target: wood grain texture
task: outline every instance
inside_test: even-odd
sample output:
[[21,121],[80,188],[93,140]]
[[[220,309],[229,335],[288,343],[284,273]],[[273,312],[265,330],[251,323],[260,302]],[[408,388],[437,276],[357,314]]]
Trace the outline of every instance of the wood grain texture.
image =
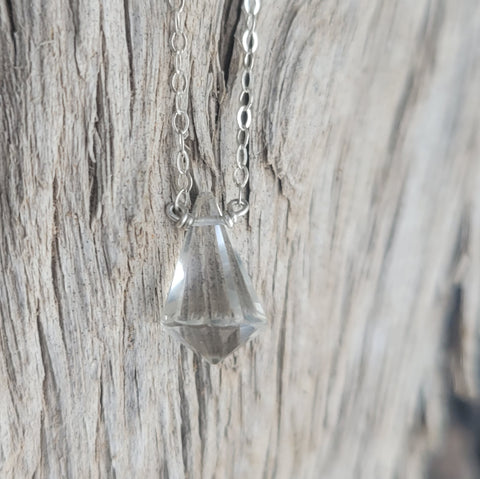
[[[172,19],[165,2],[132,0],[87,2],[0,0],[0,476],[6,478],[114,477],[121,478],[418,478],[436,474],[430,463],[448,421],[452,394],[469,402],[479,393],[480,259],[480,49],[480,5],[477,0],[406,0],[402,1],[264,0],[258,23],[260,42],[255,70],[254,134],[250,194],[252,209],[246,221],[236,226],[234,239],[264,300],[271,324],[267,332],[218,367],[211,367],[170,339],[160,325],[161,310],[183,237],[167,220],[163,211],[172,194],[172,140],[170,118],[174,100],[168,84],[172,63],[168,40]],[[240,38],[244,25],[238,2],[188,0],[186,25],[191,41],[189,93],[196,191],[212,188],[221,201],[235,194],[231,180],[235,147],[235,120],[240,84]]]

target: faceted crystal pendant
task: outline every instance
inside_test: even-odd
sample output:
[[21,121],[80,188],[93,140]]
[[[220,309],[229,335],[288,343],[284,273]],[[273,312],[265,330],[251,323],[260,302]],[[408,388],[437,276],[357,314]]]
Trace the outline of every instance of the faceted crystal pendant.
[[230,242],[220,210],[212,193],[203,193],[197,199],[194,206],[194,222],[187,232],[184,244],[175,270],[172,284],[168,294],[164,310],[163,324],[183,343],[198,353],[211,363],[216,364],[244,343],[255,333],[266,324],[265,313],[254,290],[251,280]]

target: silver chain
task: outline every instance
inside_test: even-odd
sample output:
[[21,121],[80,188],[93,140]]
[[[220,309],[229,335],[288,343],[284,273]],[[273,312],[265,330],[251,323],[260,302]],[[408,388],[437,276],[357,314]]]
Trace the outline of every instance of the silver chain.
[[174,70],[170,79],[171,87],[175,95],[175,106],[172,118],[172,125],[177,141],[177,149],[175,155],[175,161],[177,172],[175,201],[167,206],[167,214],[179,228],[190,225],[192,220],[189,214],[190,200],[190,192],[193,185],[193,181],[190,169],[190,158],[186,144],[190,123],[190,118],[188,114],[187,77],[184,69],[185,55],[188,43],[184,28],[183,12],[186,0],[168,0],[174,14],[174,29],[170,37],[170,45],[174,53]]
[[257,49],[258,45],[258,37],[255,30],[257,15],[260,9],[260,0],[244,0],[244,9],[246,13],[246,29],[243,34],[242,38],[243,56],[243,68],[241,84],[242,88],[239,99],[240,105],[237,115],[237,122],[238,126],[237,135],[236,167],[233,174],[233,180],[238,189],[238,197],[232,200],[227,204],[226,211],[226,217],[228,224],[233,225],[239,218],[247,213],[249,209],[249,205],[248,201],[245,197],[245,190],[248,184],[249,178],[249,160],[250,130],[252,119],[252,95],[251,90],[252,76],[254,61],[254,53]]
[[[171,86],[175,94],[175,108],[172,118],[172,126],[177,137],[178,149],[176,155],[177,180],[176,184],[177,190],[175,199],[167,208],[167,213],[171,220],[180,228],[190,226],[193,222],[193,218],[189,211],[190,205],[190,192],[193,185],[193,181],[190,169],[190,160],[185,142],[188,137],[188,132],[190,121],[187,109],[187,78],[183,66],[184,56],[187,46],[187,38],[183,28],[182,16],[186,0],[169,0],[169,4],[174,13],[174,30],[170,38],[170,45],[175,54],[174,71],[171,77]],[[236,165],[233,175],[233,179],[238,191],[238,197],[228,202],[224,219],[230,227],[249,211],[249,204],[245,196],[245,192],[249,179],[249,160],[250,130],[252,118],[251,109],[252,105],[251,84],[254,61],[254,54],[258,45],[258,37],[255,30],[257,15],[260,9],[260,0],[244,0],[243,6],[246,14],[246,29],[242,35],[243,58],[243,70],[241,84],[242,88],[239,99],[240,105],[237,115],[237,122],[238,126],[237,137]]]

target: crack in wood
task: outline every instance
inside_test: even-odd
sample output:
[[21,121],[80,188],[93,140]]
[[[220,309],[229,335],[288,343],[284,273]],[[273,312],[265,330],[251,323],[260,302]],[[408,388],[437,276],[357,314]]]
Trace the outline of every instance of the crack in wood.
[[14,51],[14,63],[16,63],[17,56],[17,52],[16,35],[17,31],[15,21],[14,7],[12,1],[13,0],[5,0],[5,7],[7,11],[7,16],[9,24],[10,37],[11,39]]
[[182,457],[185,477],[190,477],[191,468],[189,467],[191,454],[190,455],[191,442],[190,437],[191,435],[190,416],[188,404],[188,395],[186,394],[183,381],[179,379],[178,384],[180,418],[181,422],[180,427],[180,434],[182,450]]
[[[232,64],[232,60],[234,57],[235,38],[242,16],[242,2],[226,1],[224,5],[221,23],[223,27],[219,40],[219,45],[218,49],[220,58],[220,64],[222,68],[224,84],[227,85],[231,72]],[[217,119],[218,117],[218,110],[217,112]]]
[[55,175],[52,185],[52,206],[53,210],[52,221],[52,231],[50,267],[51,273],[53,297],[54,297],[56,309],[58,317],[58,322],[61,333],[62,340],[66,349],[67,347],[65,332],[65,327],[61,301],[62,295],[62,291],[60,288],[60,281],[58,271],[61,267],[60,265],[59,242],[58,237],[60,224],[59,221],[57,204],[59,192],[58,183],[58,177]]
[[130,133],[132,128],[133,122],[133,110],[135,99],[136,93],[134,72],[133,55],[133,50],[132,29],[130,17],[130,11],[129,4],[130,0],[124,0],[123,4],[124,10],[125,34],[126,45],[128,54],[129,73],[130,99]]

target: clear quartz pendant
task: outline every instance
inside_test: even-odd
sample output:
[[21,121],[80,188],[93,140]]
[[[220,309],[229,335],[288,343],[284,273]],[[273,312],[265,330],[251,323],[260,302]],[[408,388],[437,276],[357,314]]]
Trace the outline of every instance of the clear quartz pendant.
[[188,230],[180,256],[175,269],[173,281],[164,307],[163,324],[183,343],[215,365],[244,343],[266,324],[265,313],[254,290],[251,280],[230,242],[222,215],[213,195],[209,193],[202,193],[196,200],[193,211],[194,223]]

